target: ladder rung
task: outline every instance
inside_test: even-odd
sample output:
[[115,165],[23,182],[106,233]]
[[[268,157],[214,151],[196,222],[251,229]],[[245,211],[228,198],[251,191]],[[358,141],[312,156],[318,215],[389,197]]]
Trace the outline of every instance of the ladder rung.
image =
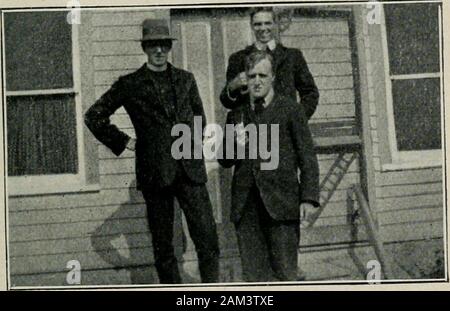
[[331,175],[329,176],[328,180],[332,181],[334,178],[337,182],[339,180],[341,176],[336,174]]
[[[336,190],[338,186],[347,172],[351,164],[358,154],[354,153],[350,154],[346,153],[339,153],[337,158],[336,158],[329,171],[329,172],[321,183],[320,186],[320,200],[323,209],[331,198]],[[350,156],[347,160],[346,156]]]
[[322,192],[328,192],[333,191],[333,189],[325,187],[321,187],[320,190]]
[[350,163],[344,161],[340,161],[340,162],[336,164],[336,167],[346,168],[350,166]]
[[325,200],[331,197],[330,195],[326,195],[322,194],[321,193],[320,198]]

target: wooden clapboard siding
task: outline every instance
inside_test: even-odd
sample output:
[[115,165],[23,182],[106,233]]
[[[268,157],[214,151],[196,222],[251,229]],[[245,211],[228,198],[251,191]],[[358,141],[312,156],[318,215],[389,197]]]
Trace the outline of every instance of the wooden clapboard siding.
[[[158,279],[153,265],[147,265],[145,266],[129,267],[126,269],[116,269],[110,268],[102,269],[84,270],[80,280],[82,284],[114,285],[145,284],[156,284]],[[34,287],[38,284],[50,284],[53,286],[67,286],[66,276],[67,277],[66,272],[53,272],[49,273],[27,274],[16,275],[11,282],[11,286],[18,287]]]
[[[340,102],[342,103],[333,104],[319,105],[316,110],[316,111],[311,120],[311,123],[320,122],[325,122],[323,120],[351,120],[354,118],[348,117],[355,114],[355,108],[354,103],[348,102]],[[111,121],[116,125],[122,128],[132,128],[132,124],[127,114],[122,111],[117,111],[117,113],[112,117]],[[317,113],[317,117],[315,116]]]
[[[85,207],[80,206],[68,208],[59,208],[40,210],[29,210],[13,212],[10,213],[10,221],[15,225],[11,225],[11,228],[16,228],[16,230],[27,230],[28,226],[35,225],[62,224],[62,226],[76,222],[91,221],[102,221],[106,217],[110,220],[145,218],[145,206],[142,201],[141,203],[128,203],[121,205],[87,206]],[[340,216],[345,214],[345,207],[346,191],[355,181],[357,174],[354,174],[347,179],[344,179],[332,199],[328,208],[323,213],[323,217],[336,215]],[[44,231],[48,228],[42,228]]]
[[234,21],[233,18],[228,18],[221,21],[222,30],[223,36],[223,45],[225,64],[226,68],[228,65],[228,60],[231,54],[239,50],[253,42],[252,35],[248,21],[248,20],[240,18]]
[[[94,234],[98,228],[106,222],[105,219],[100,219],[102,220],[65,223],[59,223],[39,225],[17,226],[11,227],[10,230],[11,235],[10,242],[29,241],[37,241],[46,239],[63,238],[68,238],[77,237]],[[107,220],[107,226],[105,234],[124,234],[140,232],[144,232],[148,230],[148,225],[144,218],[129,218],[127,219],[115,219]]]
[[107,215],[109,219],[136,218],[145,217],[145,209],[143,203],[128,203],[130,204],[116,205],[110,205],[104,206],[100,209],[96,206],[65,208],[60,208],[41,210],[33,210],[27,211],[11,212],[9,216],[11,227],[41,224],[52,224],[59,223],[63,224],[84,221],[98,221],[103,220]]
[[[304,36],[329,35],[333,35],[335,34],[340,36],[348,33],[348,28],[347,23],[345,19],[340,20],[336,18],[336,19],[325,20],[322,18],[310,18],[294,17],[293,22],[290,26],[281,36],[297,36],[300,34]],[[320,27],[317,26],[320,25]]]
[[[83,251],[78,253],[56,254],[55,255],[51,254],[11,258],[10,266],[11,268],[11,274],[45,273],[52,272],[61,272],[66,270],[66,263],[73,259],[78,260],[83,268],[88,270],[93,269],[100,269],[117,267],[115,263],[111,263],[104,260],[104,256],[108,256],[108,253],[112,252],[115,250],[96,251]],[[126,252],[120,257],[125,257],[126,259],[122,259],[123,263],[127,265],[143,265],[152,264],[152,251],[150,247],[146,247],[144,248],[136,248],[138,249],[126,248],[134,255],[126,258]]]
[[107,41],[121,41],[138,42],[142,35],[142,28],[138,25],[110,25],[106,26],[95,26],[92,36],[93,41],[100,41],[98,42]]
[[11,212],[29,210],[45,210],[53,208],[71,208],[93,206],[104,206],[114,204],[120,204],[132,202],[143,202],[143,199],[140,193],[133,188],[121,188],[123,189],[103,190],[98,193],[83,193],[67,194],[63,196],[57,195],[46,196],[31,198],[33,197],[27,197],[10,200],[14,202],[10,204],[9,209]]
[[362,21],[363,29],[359,30],[364,34],[362,50],[366,59],[364,71],[367,76],[362,80],[367,81],[367,97],[364,101],[369,105],[372,146],[372,158],[374,167],[375,183],[376,211],[381,235],[385,241],[400,241],[425,238],[442,237],[443,233],[444,206],[443,191],[443,179],[442,168],[399,169],[394,171],[383,170],[383,163],[390,163],[391,159],[389,148],[388,131],[386,120],[387,110],[386,106],[387,94],[385,79],[384,66],[383,38],[381,34],[381,27],[370,27],[365,21],[366,12],[363,8],[358,16]]
[[[129,188],[132,184],[135,179],[135,175],[126,171],[125,173],[105,174],[99,176],[104,189],[114,189],[126,187]],[[349,168],[347,175],[349,176],[349,180],[353,180],[358,177],[358,171],[359,169],[355,161]],[[328,160],[324,160],[321,162],[324,172],[328,170],[334,161],[332,159]],[[343,182],[338,186],[338,190],[339,188],[350,186],[346,184],[347,179],[344,178]],[[435,188],[439,188],[438,184],[431,184]],[[321,178],[325,177],[324,173],[321,176]],[[131,159],[127,159],[127,160],[134,163],[134,161],[130,161]],[[414,191],[410,186],[411,189],[408,191]]]
[[442,194],[438,192],[434,193],[426,194],[415,194],[407,196],[397,195],[399,196],[388,198],[378,198],[377,202],[377,206],[379,211],[390,210],[399,210],[407,208],[418,208],[426,206],[436,206],[441,205],[442,207],[443,201]]
[[[9,250],[12,285],[66,285],[65,278],[67,271],[66,265],[69,260],[80,260],[85,284],[100,284],[94,276],[103,274],[118,283],[132,283],[133,276],[128,273],[111,272],[116,267],[147,265],[144,270],[148,280],[157,281],[152,263],[151,237],[149,233],[144,202],[142,196],[135,188],[135,179],[131,178],[125,182],[116,182],[112,185],[113,176],[119,172],[134,177],[134,156],[132,152],[125,152],[121,157],[116,157],[98,143],[100,180],[101,191],[9,198]],[[138,41],[141,35],[141,23],[144,18],[168,18],[168,10],[150,10],[144,11],[138,11],[92,11],[88,13],[91,24],[91,51],[94,75],[92,90],[97,98],[101,96],[119,76],[135,70],[143,64],[145,59]],[[133,134],[132,128],[122,128],[126,133]],[[113,260],[118,253],[117,262],[107,262]]]
[[345,89],[343,90],[322,90],[320,93],[320,103],[323,104],[329,104],[348,103],[353,103],[354,101],[354,94],[353,89]]
[[[96,76],[97,77],[99,73],[103,71],[110,72],[118,70],[126,70],[138,68],[142,65],[146,58],[144,54],[140,53],[139,55],[135,55],[127,56],[129,55],[98,56],[94,56],[94,65],[97,71]],[[104,83],[109,84],[113,81],[109,80]]]
[[105,42],[99,41],[92,43],[92,55],[102,57],[111,57],[115,56],[124,55],[128,57],[136,56],[140,56],[142,53],[142,49],[140,45],[128,44],[122,42],[114,41],[109,41]]
[[[92,25],[98,29],[103,26],[121,26],[119,27],[128,26],[140,26],[143,20],[147,18],[155,18],[155,15],[164,15],[168,12],[158,12],[154,10],[150,11],[141,9],[135,10],[131,9],[123,10],[118,9],[113,11],[107,11],[101,12],[97,11],[95,15],[93,15],[92,20]],[[160,16],[162,18],[166,16]]]
[[[118,73],[123,74],[124,70],[128,70],[138,68],[145,60],[145,55],[142,54],[142,49],[131,46],[123,43],[110,49],[109,49],[106,55],[94,54],[94,65],[96,69],[96,85],[110,85]],[[338,76],[351,75],[352,70],[349,56],[350,52],[346,49],[341,49],[337,53],[331,48],[324,51],[307,50],[304,54],[309,63],[309,67],[314,76],[325,76],[340,75]],[[95,42],[99,54],[102,49],[108,49],[110,42],[105,43]],[[133,53],[131,54],[124,54],[126,53]]]
[[12,257],[23,257],[39,255],[54,254],[77,253],[87,251],[91,251],[100,250],[105,251],[111,248],[110,244],[114,245],[115,249],[125,250],[128,248],[147,247],[152,245],[148,234],[144,233],[128,233],[126,237],[122,237],[118,234],[105,235],[92,237],[99,246],[94,247],[91,239],[87,239],[84,237],[78,237],[61,239],[15,242],[15,244],[20,245],[20,247],[14,248],[11,254]]
[[379,212],[378,216],[379,222],[383,224],[383,226],[395,224],[408,223],[413,223],[431,221],[437,221],[442,220],[443,214],[442,206],[438,205],[429,207],[423,206],[416,208],[407,208],[399,210],[395,210],[383,211]]
[[[347,224],[338,224],[340,225],[326,226],[314,226],[313,228],[301,230],[301,237],[300,242],[301,252],[306,249],[310,248],[321,247],[328,247],[332,245],[339,247],[347,247],[349,243],[355,242],[355,238],[352,236],[350,228]],[[357,237],[359,241],[366,241],[367,237],[364,227],[360,226],[359,233]]]
[[389,198],[401,196],[419,195],[430,194],[438,194],[442,195],[442,182],[423,182],[414,184],[400,185],[389,185],[381,187],[377,187],[376,192],[378,198]]
[[[299,21],[308,25],[302,24],[282,38],[283,43],[288,46],[291,41],[294,45],[301,41],[306,45],[301,48],[319,87],[321,95],[321,101],[311,123],[315,123],[331,121],[351,121],[354,129],[355,109],[355,99],[348,25],[346,21],[340,20],[329,23],[322,28],[322,23],[327,21],[323,19],[306,19]],[[181,11],[179,15],[175,14],[172,21],[172,29],[180,34],[184,33],[180,42],[174,47],[174,55],[178,51],[177,58],[182,60],[178,64],[191,64],[191,69],[198,80],[203,82],[202,76],[208,76],[207,54],[204,50],[208,49],[208,37],[199,25],[210,25],[211,29],[219,29],[220,35],[212,47],[215,58],[224,58],[225,66],[217,63],[212,71],[223,76],[230,55],[253,41],[247,17],[231,14],[225,17],[211,18],[207,13],[190,16]],[[327,230],[328,236],[321,235],[324,239],[306,239],[305,247],[338,243],[340,241],[348,241],[348,227],[344,227],[347,221],[346,191],[352,184],[359,183],[359,163],[355,161],[331,200],[328,207],[316,224],[320,231],[323,227],[344,226],[341,231],[343,236],[336,237],[332,230]],[[215,81],[215,86],[209,86],[208,91],[214,90],[215,100],[214,110],[209,112],[219,120],[224,120],[224,112],[217,97],[224,85],[222,81]],[[321,174],[323,179],[337,155],[319,155]],[[113,122],[125,128],[132,127],[127,116],[119,111]],[[193,53],[198,50],[196,46],[189,46],[189,38],[193,37],[200,38],[199,42],[206,45],[201,53]],[[220,239],[226,238],[230,228],[225,222],[218,227]],[[223,183],[221,190],[229,199],[229,193],[230,184]],[[114,73],[105,73],[104,80],[109,82]],[[209,103],[211,95],[205,95],[201,94],[203,101]],[[224,242],[223,247],[236,247],[234,243]],[[187,249],[192,251],[193,256],[193,245],[190,241]],[[192,58],[195,54],[204,55],[200,58]],[[229,212],[222,205],[224,216]],[[320,131],[313,134],[319,136],[325,136]],[[350,127],[348,132],[354,134],[354,130]],[[199,31],[193,31],[195,24]],[[105,149],[104,156],[109,157]],[[207,85],[206,82],[199,85]]]
[[[66,285],[66,263],[70,260],[79,260],[82,267],[82,284],[125,284],[154,283],[158,281],[153,264],[152,243],[147,224],[145,206],[141,193],[135,189],[134,152],[126,151],[118,158],[105,146],[98,144],[100,191],[9,198],[9,258],[12,285]],[[377,214],[381,235],[384,241],[402,241],[443,236],[443,212],[442,169],[435,168],[395,171],[383,171],[380,162],[379,148],[382,128],[377,127],[377,118],[385,112],[375,107],[375,99],[368,101],[371,106],[371,130],[375,171]],[[313,127],[321,122],[349,121],[351,131],[355,123],[355,95],[348,23],[342,17],[310,18],[295,17],[291,26],[281,37],[284,45],[301,49],[320,90],[320,104],[310,123]],[[145,60],[138,41],[142,19],[149,17],[169,18],[168,10],[147,11],[92,11],[92,24],[91,51],[94,74],[92,87],[96,98],[100,97],[118,77],[137,69]],[[312,262],[321,256],[316,250],[329,247],[346,247],[354,240],[349,229],[346,199],[347,190],[355,183],[360,183],[360,165],[357,159],[351,166],[328,205],[312,229],[301,229],[301,253],[308,253]],[[209,189],[218,226],[222,263],[234,276],[238,259],[235,239],[234,228],[227,223],[229,215],[229,175],[211,165]],[[201,94],[206,106],[209,120],[222,119],[224,113],[217,100],[220,83],[216,82],[215,88],[206,87],[212,73],[197,65],[207,61],[208,54],[198,54],[187,51],[186,55],[199,83]],[[220,36],[224,49],[221,55],[226,66],[229,55],[252,41],[247,17],[230,17],[218,21],[225,29]],[[119,128],[133,136],[133,127],[123,108],[117,111],[112,120]],[[321,180],[326,175],[337,154],[318,155]],[[202,18],[199,24],[192,24],[184,30],[200,36],[208,34]],[[359,226],[358,241],[366,241],[367,237],[363,226]],[[366,36],[366,52],[372,52],[371,37]],[[187,264],[195,263],[194,252],[185,256]],[[333,276],[337,272],[322,271],[323,280]],[[369,78],[376,71],[370,70],[371,62],[370,57],[366,65]],[[368,88],[373,95],[375,87],[369,83]],[[187,45],[188,50],[196,51],[196,47]],[[314,136],[324,136],[324,133],[314,132]],[[216,102],[209,102],[212,97]],[[192,250],[192,244],[187,247]]]
[[376,181],[378,186],[403,185],[408,185],[415,184],[419,181],[424,183],[437,182],[442,182],[443,175],[441,168],[428,168],[424,169],[407,170],[399,171],[391,171],[383,172],[379,171],[377,175]]
[[133,171],[135,167],[135,162],[134,158],[125,158],[121,161],[117,161],[117,159],[113,158],[109,158],[111,159],[103,159],[100,164],[99,170],[101,175],[109,174],[112,175],[119,174],[128,173]]
[[[286,46],[301,49],[305,59],[319,89],[320,95],[319,104],[316,111],[310,121],[311,124],[318,124],[322,122],[339,121],[355,121],[356,110],[355,105],[355,94],[353,76],[353,68],[349,35],[349,25],[347,20],[343,18],[309,18],[296,16],[287,31],[281,33],[281,41]],[[329,233],[319,233],[320,238],[312,240],[308,236],[307,230],[302,230],[302,246],[307,247],[308,243],[317,244],[333,244],[348,239],[349,228],[345,226],[348,222],[348,214],[346,198],[347,191],[352,185],[360,182],[359,169],[359,161],[355,160],[325,209],[315,225],[317,232],[324,230]],[[318,155],[321,179],[323,179],[338,155]],[[333,133],[322,133],[313,130],[313,136],[319,136],[328,135]],[[354,126],[348,129],[349,133],[356,134]],[[333,237],[333,229],[327,228],[336,228],[336,235]]]
[[399,242],[411,240],[416,240],[429,239],[437,237],[442,237],[444,232],[443,229],[443,222],[442,217],[439,220],[429,219],[422,221],[416,221],[404,222],[393,224],[381,225],[380,230],[380,234],[384,242]]
[[[315,77],[315,81],[319,90],[329,90],[344,89],[348,89],[353,87],[353,83],[352,76],[348,75],[349,76],[336,76],[326,77],[320,76],[316,78]],[[314,115],[313,115],[313,117],[319,117]]]
[[[381,238],[384,242],[398,242],[412,240],[430,239],[436,237],[442,237],[443,233],[443,222],[442,217],[436,220],[430,219],[422,221],[413,221],[381,225],[379,230]],[[349,244],[356,240],[351,234],[348,225],[336,225],[334,226],[327,226],[315,227],[311,229],[302,230],[301,235],[300,252],[313,248],[333,245],[347,248]],[[357,237],[358,241],[369,241],[364,226],[358,226],[358,233]]]
[[330,48],[332,49],[337,48],[349,48],[349,37],[345,35],[326,35],[318,34],[314,36],[297,35],[295,36],[283,36],[283,44],[290,47],[300,48],[302,51],[310,49],[313,50],[320,50]]
[[[309,18],[295,17],[288,30],[281,35],[281,41],[287,46],[301,49],[308,64],[309,68],[315,79],[321,95],[318,107],[310,122],[315,123],[346,120],[351,121],[355,119],[355,103],[353,73],[353,69],[349,37],[349,26],[347,20],[338,18],[331,18],[327,19],[319,18]],[[325,46],[321,42],[325,36],[329,42]],[[318,44],[305,40],[313,38],[317,40]],[[349,128],[349,133],[356,134],[353,130]],[[319,134],[313,131],[313,135]]]
[[[325,63],[328,61],[329,63],[338,62],[347,64],[351,64],[351,54],[348,47],[343,48],[341,47],[333,47],[329,48],[323,48],[319,49],[307,48],[303,48],[301,49],[304,56],[310,66],[314,66],[317,63],[322,64],[320,63]],[[290,47],[295,47],[299,44],[294,44],[296,45]]]

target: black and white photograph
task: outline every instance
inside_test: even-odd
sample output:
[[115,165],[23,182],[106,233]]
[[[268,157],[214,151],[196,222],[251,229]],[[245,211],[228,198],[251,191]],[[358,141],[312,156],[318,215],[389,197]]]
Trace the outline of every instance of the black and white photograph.
[[443,1],[348,1],[163,4],[109,6],[105,3],[89,6],[75,0],[53,7],[1,7],[2,102],[5,197],[3,216],[5,222],[7,289],[166,288],[281,286],[297,291],[308,285],[340,285],[448,283],[443,32]]

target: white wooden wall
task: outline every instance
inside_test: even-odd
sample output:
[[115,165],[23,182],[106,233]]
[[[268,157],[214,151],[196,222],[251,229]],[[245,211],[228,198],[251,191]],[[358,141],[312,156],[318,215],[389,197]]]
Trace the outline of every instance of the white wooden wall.
[[[134,154],[126,150],[119,158],[99,143],[98,148],[100,179],[100,191],[89,193],[73,193],[62,195],[49,195],[15,198],[9,199],[9,264],[11,276],[11,285],[66,285],[67,262],[71,260],[79,260],[82,271],[82,284],[110,284],[155,283],[157,279],[152,263],[151,239],[148,229],[142,195],[135,190]],[[135,70],[143,64],[146,60],[140,46],[141,24],[144,18],[168,18],[168,10],[128,11],[96,11],[82,12],[82,23],[91,23],[91,27],[82,26],[91,32],[90,42],[93,61],[95,99],[100,97],[119,76]],[[133,130],[125,113],[121,108],[111,120],[123,130],[133,136]],[[135,266],[126,270],[112,269],[119,266]]]

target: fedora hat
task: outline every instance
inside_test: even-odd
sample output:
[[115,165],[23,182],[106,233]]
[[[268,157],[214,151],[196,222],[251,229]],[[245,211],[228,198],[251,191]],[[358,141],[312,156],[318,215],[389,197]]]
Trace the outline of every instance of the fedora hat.
[[152,40],[178,40],[171,36],[167,20],[161,19],[145,19],[142,24],[142,37],[141,42]]

